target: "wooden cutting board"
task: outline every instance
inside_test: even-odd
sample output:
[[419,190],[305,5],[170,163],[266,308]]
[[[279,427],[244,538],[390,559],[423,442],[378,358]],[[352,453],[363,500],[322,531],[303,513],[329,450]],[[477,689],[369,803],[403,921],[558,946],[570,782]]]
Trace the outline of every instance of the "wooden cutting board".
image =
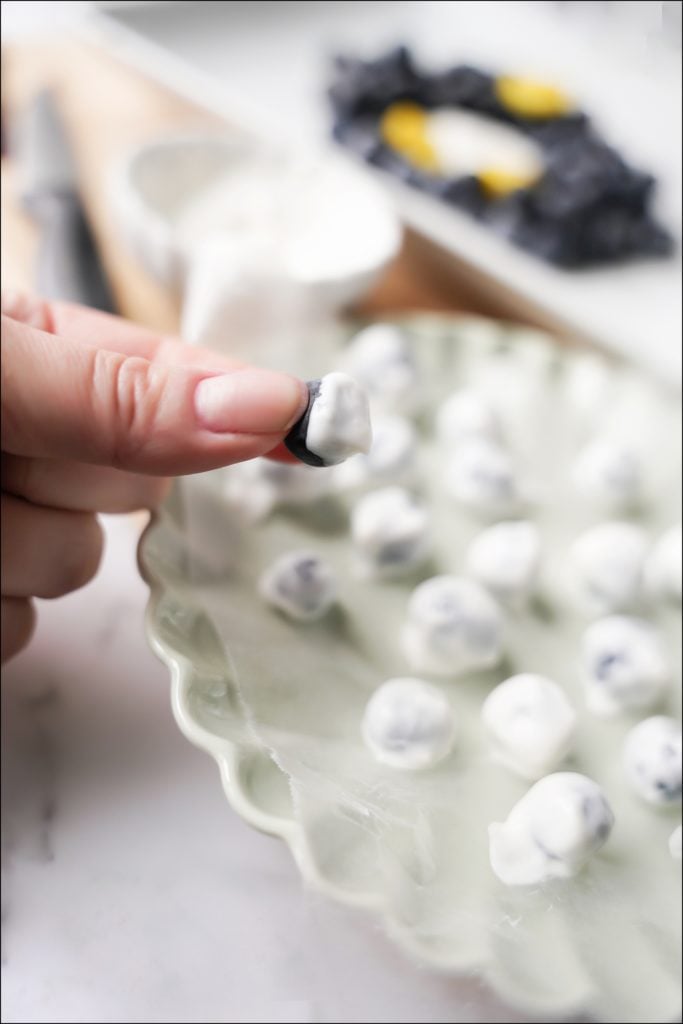
[[[2,158],[2,230],[1,263],[3,287],[31,291],[37,238],[35,228],[20,208],[17,196],[19,188],[17,168],[12,158],[12,131],[19,114],[35,92],[46,86],[54,87],[79,168],[82,193],[121,314],[158,330],[173,331],[178,327],[179,301],[147,276],[128,254],[117,230],[108,196],[111,168],[131,146],[161,135],[219,125],[217,117],[190,104],[97,47],[74,40],[66,39],[48,44],[13,45],[2,52],[3,135],[8,151]],[[428,260],[418,239],[408,234],[401,255],[357,311],[370,316],[401,310],[469,311],[491,316],[510,316],[510,310],[466,280]]]

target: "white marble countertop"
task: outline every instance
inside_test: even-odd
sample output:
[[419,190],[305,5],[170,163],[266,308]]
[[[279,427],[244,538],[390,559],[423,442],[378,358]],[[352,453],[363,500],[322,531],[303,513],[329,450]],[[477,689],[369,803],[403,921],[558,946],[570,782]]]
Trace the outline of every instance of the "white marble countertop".
[[437,976],[410,963],[380,932],[374,920],[334,905],[303,887],[285,845],[248,828],[226,804],[214,764],[182,738],[171,716],[166,669],[151,654],[142,631],[146,590],[134,565],[139,519],[106,520],[107,549],[101,573],[86,589],[59,601],[41,603],[39,626],[31,646],[3,672],[3,797],[2,1022],[48,1022],[362,1022],[528,1021],[506,1010],[475,981]]

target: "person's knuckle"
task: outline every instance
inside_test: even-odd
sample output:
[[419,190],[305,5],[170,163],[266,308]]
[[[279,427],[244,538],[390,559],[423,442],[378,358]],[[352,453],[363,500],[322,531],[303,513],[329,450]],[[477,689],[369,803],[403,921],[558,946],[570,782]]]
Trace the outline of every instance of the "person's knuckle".
[[140,357],[120,355],[103,350],[95,350],[93,357],[92,375],[93,379],[93,402],[100,408],[104,407],[108,412],[103,426],[107,433],[105,442],[110,453],[111,465],[124,468],[145,444],[153,433],[162,392],[161,379],[150,362]]

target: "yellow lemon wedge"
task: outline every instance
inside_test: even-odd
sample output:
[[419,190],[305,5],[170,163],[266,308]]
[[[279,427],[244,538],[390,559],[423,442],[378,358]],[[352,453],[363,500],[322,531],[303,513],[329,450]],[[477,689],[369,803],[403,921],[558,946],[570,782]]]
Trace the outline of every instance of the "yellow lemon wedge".
[[504,76],[497,79],[495,85],[496,96],[502,105],[511,113],[527,119],[541,119],[559,117],[570,111],[572,107],[569,97],[557,87],[549,83],[525,77]]
[[428,114],[423,107],[411,102],[398,102],[387,108],[380,121],[380,136],[385,143],[401,155],[412,165],[426,171],[435,172],[439,171],[439,163],[436,152],[427,135]]
[[501,198],[514,192],[532,186],[538,179],[540,175],[536,174],[523,174],[501,167],[491,166],[480,169],[476,175],[478,182],[490,198]]

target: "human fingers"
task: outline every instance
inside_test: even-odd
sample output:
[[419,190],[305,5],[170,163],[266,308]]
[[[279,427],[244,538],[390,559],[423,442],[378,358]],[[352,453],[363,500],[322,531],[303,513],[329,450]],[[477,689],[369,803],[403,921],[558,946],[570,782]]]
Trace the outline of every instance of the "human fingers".
[[27,645],[35,627],[35,609],[32,602],[27,599],[2,597],[0,604],[0,659],[3,663],[16,654]]
[[32,597],[52,598],[61,596],[83,586],[94,576],[100,561],[103,545],[102,531],[94,515],[87,513],[44,508],[8,495],[0,497],[2,518],[1,523],[1,582],[2,596],[15,598]]
[[285,374],[248,367],[232,368],[223,372],[190,365],[170,365],[73,342],[27,326],[4,316],[2,322],[2,417],[3,447],[11,454],[92,462],[141,473],[172,475],[205,471],[272,451],[304,411],[309,396],[304,382]]
[[161,503],[168,492],[170,481],[162,477],[152,477],[85,463],[41,458],[34,459],[21,456],[3,455],[0,477],[3,491],[40,505],[68,510],[120,513],[155,508]]

